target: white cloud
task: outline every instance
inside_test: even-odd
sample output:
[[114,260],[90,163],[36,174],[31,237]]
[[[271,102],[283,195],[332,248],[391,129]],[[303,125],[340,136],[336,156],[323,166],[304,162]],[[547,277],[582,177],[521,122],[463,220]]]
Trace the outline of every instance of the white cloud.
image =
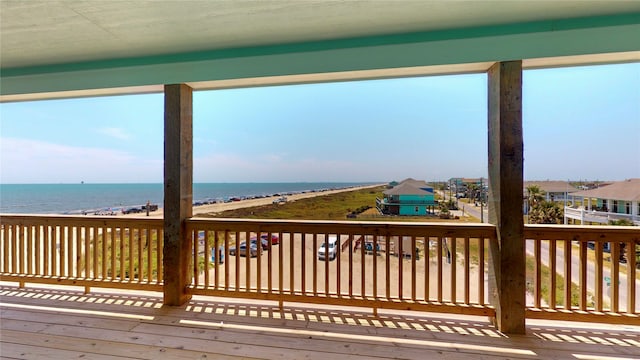
[[91,182],[161,182],[163,168],[162,159],[142,159],[124,151],[111,149],[70,146],[40,141],[16,138],[0,138],[0,182],[5,183],[74,183],[82,181]]
[[105,128],[98,128],[97,131],[99,133],[116,139],[123,140],[127,140],[131,138],[131,135],[121,128],[107,127],[103,127]]

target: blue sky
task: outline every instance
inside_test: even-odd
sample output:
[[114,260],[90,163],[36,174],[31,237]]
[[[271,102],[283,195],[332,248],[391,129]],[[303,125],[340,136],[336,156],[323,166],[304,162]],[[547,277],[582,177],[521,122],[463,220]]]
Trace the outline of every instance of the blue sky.
[[[486,74],[472,74],[399,79],[267,87],[195,92],[194,97],[194,182],[387,181],[412,177],[429,181],[460,177],[487,177]],[[79,183],[161,182],[163,170],[163,94],[150,94],[0,104],[0,183]],[[524,71],[523,118],[525,149],[525,178],[530,180],[559,179],[618,180],[640,176],[640,63]]]

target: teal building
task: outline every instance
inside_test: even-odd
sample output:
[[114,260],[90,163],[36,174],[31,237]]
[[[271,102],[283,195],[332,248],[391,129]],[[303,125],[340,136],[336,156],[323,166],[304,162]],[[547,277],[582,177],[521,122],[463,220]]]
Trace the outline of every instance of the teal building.
[[395,186],[383,192],[385,198],[381,199],[377,199],[377,206],[380,212],[387,215],[416,216],[434,214],[436,206],[434,190],[423,181],[411,179],[406,179]]

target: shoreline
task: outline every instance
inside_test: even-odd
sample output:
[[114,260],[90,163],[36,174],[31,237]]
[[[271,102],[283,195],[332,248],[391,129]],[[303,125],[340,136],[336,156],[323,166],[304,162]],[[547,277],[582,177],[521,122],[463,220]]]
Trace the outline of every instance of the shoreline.
[[[255,199],[248,199],[224,203],[219,203],[193,206],[193,217],[199,214],[212,213],[218,213],[224,211],[250,207],[270,205],[275,200],[283,196],[278,195]],[[386,184],[382,184],[365,185],[339,189],[301,193],[291,195],[287,195],[287,202],[339,193],[344,192],[355,191],[370,188],[375,188]],[[159,208],[157,211],[151,212],[147,217],[145,213],[131,214],[119,214],[113,216],[115,217],[126,217],[163,218],[163,208]]]

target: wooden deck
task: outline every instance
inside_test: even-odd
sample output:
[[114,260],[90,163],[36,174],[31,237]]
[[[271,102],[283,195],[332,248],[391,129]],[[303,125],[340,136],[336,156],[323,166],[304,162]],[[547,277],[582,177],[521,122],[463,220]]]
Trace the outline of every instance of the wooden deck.
[[197,296],[184,307],[163,307],[161,293],[128,292],[121,290],[97,290],[89,294],[72,288],[17,287],[6,283],[0,290],[0,315],[1,319],[0,354],[3,359],[70,359],[74,358],[97,359],[229,359],[250,358],[273,359],[465,359],[640,359],[640,326],[608,325],[528,320],[526,336],[507,336],[500,333],[484,318],[410,312],[379,312],[377,316],[366,310],[285,303],[282,312],[274,302],[254,302],[244,299],[233,300]]

